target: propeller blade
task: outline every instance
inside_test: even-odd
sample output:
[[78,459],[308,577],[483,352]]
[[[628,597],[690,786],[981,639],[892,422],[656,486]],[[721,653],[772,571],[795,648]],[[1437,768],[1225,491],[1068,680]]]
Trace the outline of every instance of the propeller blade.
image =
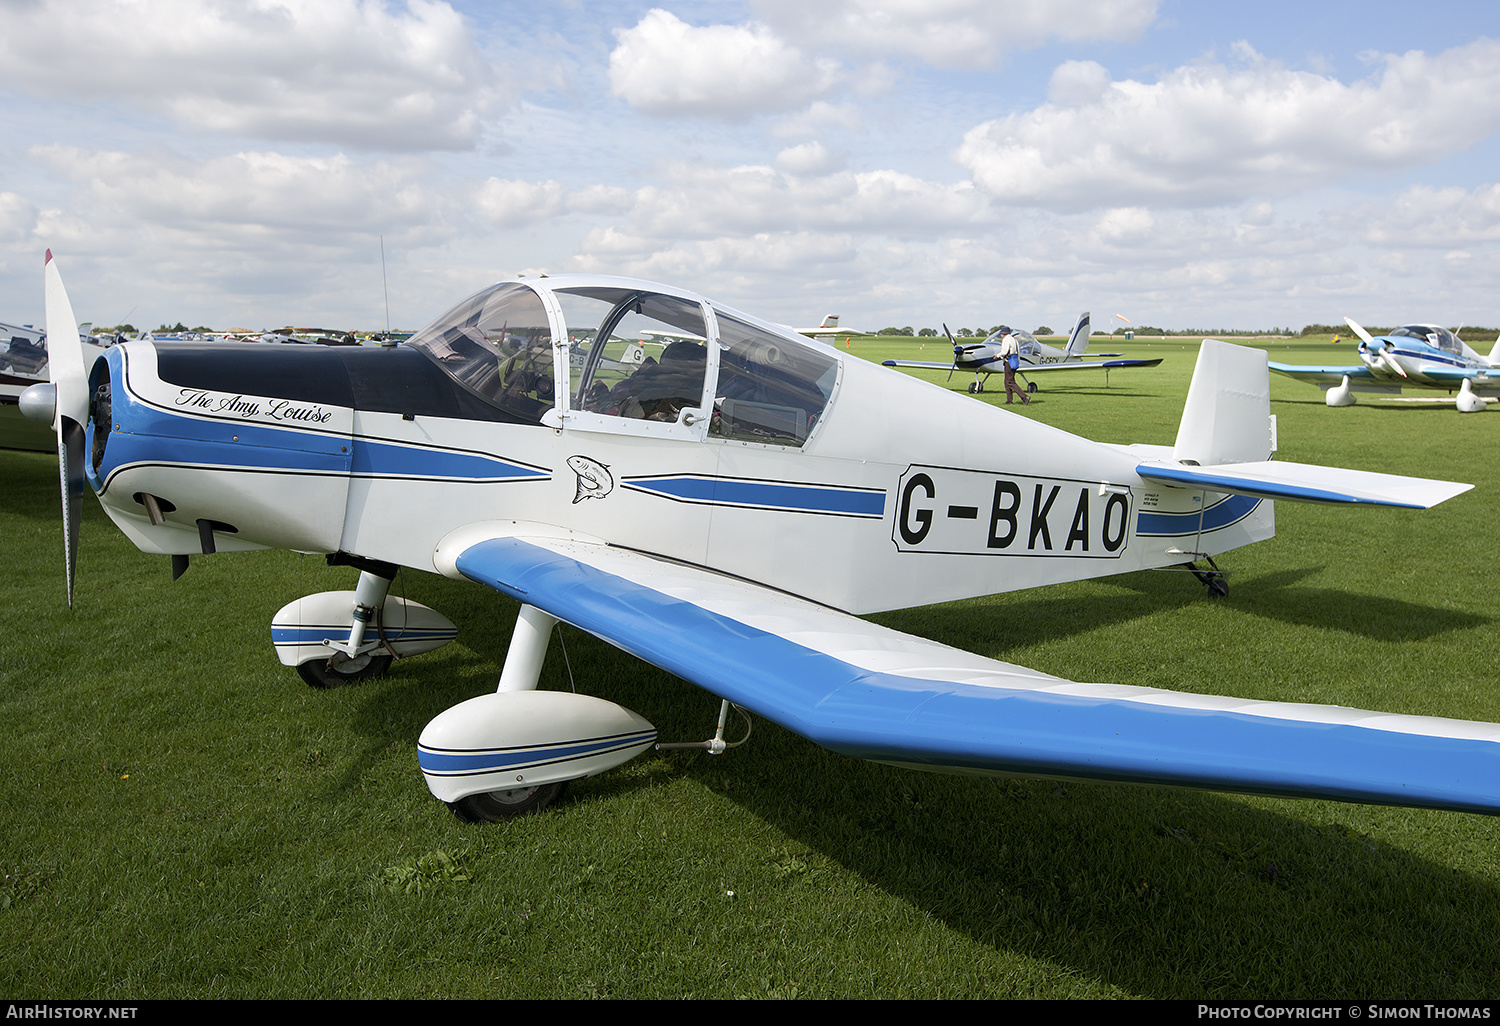
[[86,422],[88,409],[88,392],[87,375],[76,320],[54,258],[49,249],[46,254],[45,275],[45,309],[50,379],[56,389],[57,402],[54,417],[54,426],[61,442],[61,420],[66,416],[81,426]]
[[67,420],[58,450],[63,518],[67,598],[69,609],[73,606],[74,590],[84,479],[84,429],[75,422]]
[[85,429],[89,402],[87,372],[75,317],[55,261],[48,249],[45,262],[45,310],[50,379],[55,391],[53,426],[57,436],[64,535],[65,565],[68,605],[72,608],[84,479]]
[[961,352],[961,348],[947,327],[943,322],[943,330],[950,343],[953,348],[954,358],[954,362],[947,380],[951,382],[952,375],[957,368],[959,356]]
[[1351,318],[1345,315],[1344,320],[1347,324],[1361,340],[1368,344],[1373,344],[1373,336],[1360,325]]
[[1384,361],[1392,370],[1403,378],[1408,377],[1407,373],[1402,366],[1394,353],[1388,350],[1383,353]]

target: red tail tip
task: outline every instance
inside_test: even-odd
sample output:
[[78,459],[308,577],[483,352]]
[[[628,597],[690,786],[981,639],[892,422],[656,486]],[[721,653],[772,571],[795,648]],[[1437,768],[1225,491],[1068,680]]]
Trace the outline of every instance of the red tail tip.
[[52,261],[53,257],[50,249],[47,248],[44,262],[44,266]]

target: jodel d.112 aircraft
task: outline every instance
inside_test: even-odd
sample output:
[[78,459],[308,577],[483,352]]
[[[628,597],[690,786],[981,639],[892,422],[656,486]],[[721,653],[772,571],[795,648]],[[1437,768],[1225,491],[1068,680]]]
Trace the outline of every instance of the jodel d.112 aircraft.
[[[953,348],[953,362],[949,363],[890,359],[883,361],[885,366],[949,370],[949,381],[954,371],[972,371],[975,376],[967,391],[972,394],[981,393],[990,374],[1003,373],[1005,357],[1001,355],[1005,335],[1014,335],[1018,345],[1018,373],[1027,381],[1027,392],[1035,393],[1037,385],[1025,376],[1043,372],[1104,370],[1107,385],[1109,370],[1133,367],[1156,367],[1162,359],[1083,359],[1082,354],[1088,349],[1090,330],[1090,313],[1084,312],[1077,320],[1064,350],[1039,342],[1030,332],[1005,326],[999,327],[981,342],[959,343],[944,324],[944,332]],[[1107,353],[1100,357],[1121,357],[1121,353]]]
[[[1273,536],[1273,500],[1429,507],[1470,486],[1274,461],[1265,353],[1208,341],[1202,348],[1175,446],[1096,444],[890,371],[677,288],[595,275],[526,278],[488,286],[397,347],[341,348],[130,342],[84,364],[63,285],[49,254],[45,281],[55,383],[28,392],[27,409],[52,421],[60,441],[70,602],[80,496],[85,479],[114,521],[142,550],[170,555],[179,572],[192,554],[274,547],[319,553],[361,571],[356,590],[306,596],[282,608],[271,628],[278,657],[318,686],[359,678],[453,638],[454,626],[437,612],[386,594],[400,566],[467,578],[522,602],[497,690],[444,711],[420,733],[417,759],[431,792],[466,820],[499,819],[548,805],[568,782],[604,771],[653,746],[657,732],[643,717],[599,697],[535,690],[551,630],[561,619],[720,697],[719,735],[703,746],[720,752],[729,702],[849,756],[920,769],[1157,784],[1490,812],[1500,811],[1500,725],[1175,693],[1129,684],[1075,683],[881,628],[857,614],[1189,562]],[[620,357],[650,337],[675,339],[639,362]]]
[[1354,405],[1357,393],[1398,396],[1406,389],[1450,394],[1459,413],[1484,411],[1485,397],[1500,394],[1500,339],[1487,357],[1481,356],[1446,328],[1425,323],[1401,326],[1382,336],[1374,336],[1347,316],[1344,320],[1361,340],[1358,352],[1362,363],[1356,366],[1316,366],[1270,362],[1270,369],[1287,376],[1319,385],[1326,391],[1325,403],[1331,407]]

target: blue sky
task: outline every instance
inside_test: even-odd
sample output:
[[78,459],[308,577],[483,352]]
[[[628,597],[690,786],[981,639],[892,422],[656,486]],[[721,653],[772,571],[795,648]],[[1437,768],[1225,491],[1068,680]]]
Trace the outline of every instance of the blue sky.
[[1168,327],[1258,328],[1356,320],[1500,324],[1500,8],[1484,3],[1189,4],[1170,0],[773,0],[539,4],[264,0],[232,4],[181,0],[0,0],[6,146],[0,162],[0,320],[40,318],[42,250],[54,249],[82,319],[261,328],[291,322],[376,327],[384,321],[379,252],[384,239],[393,323],[413,328],[486,283],[521,272],[587,270],[667,280],[775,320],[806,326],[835,311],[852,327],[1070,323],[1080,309]]

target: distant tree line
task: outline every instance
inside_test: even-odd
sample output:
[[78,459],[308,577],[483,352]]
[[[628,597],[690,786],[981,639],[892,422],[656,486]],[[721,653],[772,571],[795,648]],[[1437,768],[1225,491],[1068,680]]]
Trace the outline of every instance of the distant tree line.
[[[1459,337],[1465,342],[1493,342],[1500,333],[1500,329],[1478,326],[1463,326],[1458,331]],[[1345,324],[1336,325],[1314,324],[1303,328],[1300,334],[1304,336],[1325,334],[1351,337],[1354,332]],[[1372,336],[1387,334],[1399,325],[1383,326],[1374,326],[1362,325]]]

